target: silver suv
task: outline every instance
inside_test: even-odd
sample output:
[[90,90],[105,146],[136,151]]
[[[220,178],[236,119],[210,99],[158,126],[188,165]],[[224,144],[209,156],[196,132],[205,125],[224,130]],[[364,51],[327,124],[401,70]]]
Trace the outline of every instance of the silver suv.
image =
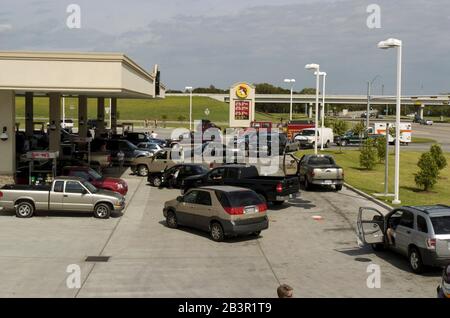
[[444,266],[450,263],[450,206],[442,205],[435,205],[433,206],[408,206],[397,208],[385,215],[373,208],[360,208],[357,221],[357,233],[361,243],[370,245],[376,250],[380,250],[386,248],[408,257],[410,266],[413,272],[418,273],[422,273],[426,266]]

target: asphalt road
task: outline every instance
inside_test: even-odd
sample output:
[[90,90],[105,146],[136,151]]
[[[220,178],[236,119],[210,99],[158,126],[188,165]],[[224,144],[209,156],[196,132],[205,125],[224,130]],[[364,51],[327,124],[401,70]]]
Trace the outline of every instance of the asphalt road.
[[[128,170],[123,175],[129,184],[126,211],[108,220],[99,220],[87,215],[73,215],[44,214],[28,219],[19,219],[8,212],[0,211],[0,297],[247,297],[276,297],[276,288],[281,282],[293,286],[297,297],[435,297],[435,290],[440,281],[440,271],[435,271],[419,277],[408,270],[407,260],[389,252],[374,253],[370,248],[358,248],[355,231],[356,212],[360,206],[375,206],[375,204],[346,189],[338,193],[331,191],[302,192],[300,198],[280,207],[269,210],[270,228],[262,233],[260,238],[239,238],[220,243],[212,242],[207,234],[186,228],[174,230],[166,227],[162,213],[163,202],[179,195],[179,190],[156,189],[147,185],[145,179],[130,175]],[[66,287],[67,267],[72,263],[81,267],[82,284],[80,289],[70,289]],[[381,289],[371,289],[366,286],[367,270],[369,264],[378,264],[381,270]],[[112,257],[105,263],[87,263],[85,257],[100,255]],[[321,216],[323,220],[315,220],[312,216]]]

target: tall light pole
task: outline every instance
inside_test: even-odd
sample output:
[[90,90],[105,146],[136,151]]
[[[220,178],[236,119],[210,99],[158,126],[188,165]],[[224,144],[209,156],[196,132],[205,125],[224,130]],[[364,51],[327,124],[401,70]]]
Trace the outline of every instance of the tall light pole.
[[320,70],[320,65],[318,64],[307,64],[306,66],[305,64],[305,69],[310,70],[314,70],[316,75],[316,97],[315,118],[315,130],[314,151],[317,156],[318,151],[317,150],[317,145],[318,121],[319,103],[319,99],[320,79],[320,74],[319,76]]
[[294,79],[284,79],[285,84],[286,83],[290,83],[291,84],[290,91],[290,111],[289,120],[292,121],[293,111],[293,86],[296,80]]
[[376,79],[380,77],[380,75],[376,75],[370,82],[368,80],[367,85],[367,103],[366,122],[366,129],[370,128],[369,127],[370,121],[370,111],[371,93],[371,89],[373,84]]
[[325,109],[325,95],[326,83],[326,79],[327,73],[325,72],[319,72],[319,76],[322,76],[323,80],[323,84],[322,85],[323,89],[322,96],[321,118],[321,130],[320,134],[321,140],[321,151],[325,150],[324,149],[323,144],[324,139],[323,131],[324,127]]
[[395,153],[395,169],[394,192],[394,200],[391,202],[394,204],[400,204],[401,202],[399,198],[399,183],[400,161],[400,123],[401,101],[401,88],[402,66],[402,41],[397,39],[389,38],[388,40],[382,41],[378,43],[378,48],[382,49],[397,48],[397,82],[396,105],[396,122]]
[[192,95],[193,87],[188,86],[184,88],[186,89],[185,90],[190,92],[190,100],[189,117],[189,128],[191,132],[192,130]]
[[65,124],[66,119],[65,110],[65,98],[63,95],[62,100],[62,115],[63,129],[66,129]]

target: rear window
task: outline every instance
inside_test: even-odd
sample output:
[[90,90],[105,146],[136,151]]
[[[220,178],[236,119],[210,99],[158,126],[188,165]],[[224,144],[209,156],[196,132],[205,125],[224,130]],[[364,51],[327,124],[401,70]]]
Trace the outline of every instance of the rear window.
[[316,166],[323,165],[332,165],[334,164],[334,160],[332,158],[328,157],[311,157],[308,162],[311,165],[318,165]]
[[229,202],[231,205],[231,207],[242,207],[254,205],[258,205],[264,202],[262,202],[262,201],[255,192],[251,191],[235,191],[237,192],[233,192],[227,193],[227,197]]
[[432,222],[435,234],[450,234],[450,216],[442,216],[440,217],[431,217],[431,222]]

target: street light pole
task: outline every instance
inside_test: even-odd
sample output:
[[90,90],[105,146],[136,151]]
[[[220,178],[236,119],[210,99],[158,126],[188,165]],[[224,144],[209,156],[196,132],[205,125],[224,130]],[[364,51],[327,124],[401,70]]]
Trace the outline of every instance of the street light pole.
[[191,132],[192,130],[192,95],[193,87],[187,86],[185,89],[185,90],[190,92],[190,100],[189,117],[189,128]]
[[379,42],[378,47],[382,49],[397,48],[397,82],[396,105],[396,124],[395,131],[396,129],[395,144],[395,169],[394,192],[394,200],[391,202],[394,204],[401,204],[399,197],[399,187],[400,165],[400,123],[401,101],[402,61],[402,41],[397,39],[390,38],[389,40]]
[[296,80],[294,79],[285,79],[284,81],[285,83],[289,83],[291,84],[290,91],[290,110],[289,117],[290,121],[292,121],[293,113],[293,86]]
[[370,117],[371,99],[371,89],[374,82],[380,75],[376,75],[370,82],[368,80],[367,85],[367,103],[366,122],[366,129],[368,129],[370,124]]
[[311,70],[315,70],[316,78],[316,97],[315,118],[315,131],[314,148],[314,152],[317,156],[318,151],[317,147],[318,121],[319,103],[319,99],[320,79],[320,65],[318,64],[306,64],[305,69]]
[[326,86],[326,79],[327,73],[325,72],[320,72],[320,76],[321,74],[323,77],[323,85],[322,102],[321,121],[321,151],[325,150],[324,149],[324,136],[323,131],[324,127],[325,109],[325,104]]

